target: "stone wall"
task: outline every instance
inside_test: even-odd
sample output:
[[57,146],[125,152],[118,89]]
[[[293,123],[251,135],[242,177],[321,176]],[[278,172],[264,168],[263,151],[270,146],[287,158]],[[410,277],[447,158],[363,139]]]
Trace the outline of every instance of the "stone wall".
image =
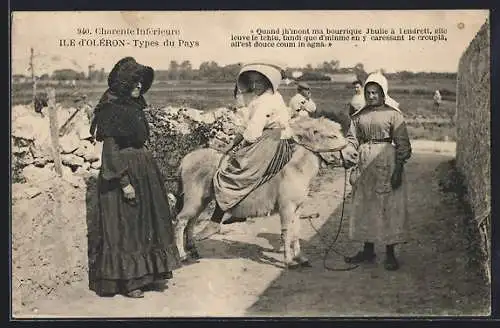
[[[34,300],[56,298],[79,288],[87,289],[85,282],[89,276],[88,249],[92,249],[94,224],[91,218],[95,215],[96,203],[95,177],[99,171],[102,145],[89,140],[89,119],[84,115],[77,115],[65,134],[60,137],[60,151],[63,163],[63,177],[55,173],[48,118],[34,112],[32,106],[13,106],[12,111],[12,168],[14,172],[12,188],[12,247],[13,305],[14,313],[37,311],[32,308]],[[222,108],[205,113],[191,108],[147,108],[148,121],[151,126],[151,137],[147,146],[153,153],[163,174],[169,192],[176,192],[176,171],[182,157],[193,149],[209,146],[217,149],[227,145],[237,128],[240,118],[233,110]],[[57,107],[59,125],[62,126],[77,108]]]
[[490,93],[490,40],[489,23],[485,22],[460,59],[458,71],[457,98],[457,146],[456,150],[457,168],[463,175],[467,190],[467,202],[470,206],[475,220],[471,224],[478,226],[481,237],[486,275],[490,278],[491,272],[489,259],[491,255],[491,168],[490,159],[491,155],[490,126],[491,122]]

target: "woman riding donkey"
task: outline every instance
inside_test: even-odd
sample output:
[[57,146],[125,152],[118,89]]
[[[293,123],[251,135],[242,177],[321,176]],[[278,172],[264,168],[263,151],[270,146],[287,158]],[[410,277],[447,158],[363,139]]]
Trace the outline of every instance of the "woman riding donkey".
[[225,212],[234,207],[255,189],[270,179],[286,165],[292,156],[292,134],[288,121],[290,120],[289,111],[282,97],[278,91],[278,87],[284,75],[284,71],[275,65],[257,63],[245,65],[238,74],[235,92],[235,97],[238,93],[247,107],[249,117],[246,128],[242,134],[238,134],[225,153],[230,154],[238,145],[240,148],[223,160],[213,180],[213,185],[216,198],[216,208],[208,225],[198,234],[197,239],[201,240],[219,232],[221,222]]

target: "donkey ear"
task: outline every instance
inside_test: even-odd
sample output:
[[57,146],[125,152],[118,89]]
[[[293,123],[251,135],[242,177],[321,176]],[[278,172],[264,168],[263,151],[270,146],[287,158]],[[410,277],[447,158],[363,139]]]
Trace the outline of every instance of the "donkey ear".
[[315,131],[318,131],[314,128],[311,128],[307,130],[307,137],[310,139],[308,140],[313,140],[315,133]]

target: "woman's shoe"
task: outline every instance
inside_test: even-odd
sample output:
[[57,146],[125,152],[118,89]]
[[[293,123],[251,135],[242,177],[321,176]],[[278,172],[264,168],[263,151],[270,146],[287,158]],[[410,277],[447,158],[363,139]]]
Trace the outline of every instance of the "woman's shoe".
[[143,298],[144,296],[144,292],[142,290],[138,289],[131,291],[125,294],[126,297],[133,298]]
[[100,297],[109,298],[113,297],[117,294],[113,293],[98,293],[97,295]]
[[384,265],[385,269],[389,271],[395,271],[399,269],[399,264],[397,260],[394,256],[387,256],[385,260]]
[[347,263],[351,264],[368,263],[373,263],[376,257],[376,254],[372,253],[367,253],[363,251],[359,251],[357,254],[351,257],[344,257],[344,261]]
[[168,289],[168,288],[167,284],[165,280],[159,280],[145,286],[145,287],[141,290],[146,291],[163,292]]
[[234,223],[245,222],[247,221],[247,218],[239,218],[232,216],[231,217],[221,223],[225,225]]

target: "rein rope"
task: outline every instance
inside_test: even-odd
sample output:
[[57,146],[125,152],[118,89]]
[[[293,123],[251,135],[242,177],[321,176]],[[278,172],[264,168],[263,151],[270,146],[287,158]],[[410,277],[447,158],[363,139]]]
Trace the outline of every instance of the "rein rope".
[[323,266],[326,270],[331,271],[350,271],[357,268],[360,265],[356,265],[345,268],[335,268],[327,266],[327,260],[328,256],[332,251],[337,254],[343,256],[344,258],[347,256],[334,248],[340,234],[344,217],[344,212],[347,195],[348,169],[344,169],[344,177],[343,194],[343,198],[341,208],[340,221],[334,238],[332,242],[328,243],[327,239],[324,237],[314,225],[311,216],[307,218],[311,226],[320,238],[323,245],[325,247],[323,259]]

